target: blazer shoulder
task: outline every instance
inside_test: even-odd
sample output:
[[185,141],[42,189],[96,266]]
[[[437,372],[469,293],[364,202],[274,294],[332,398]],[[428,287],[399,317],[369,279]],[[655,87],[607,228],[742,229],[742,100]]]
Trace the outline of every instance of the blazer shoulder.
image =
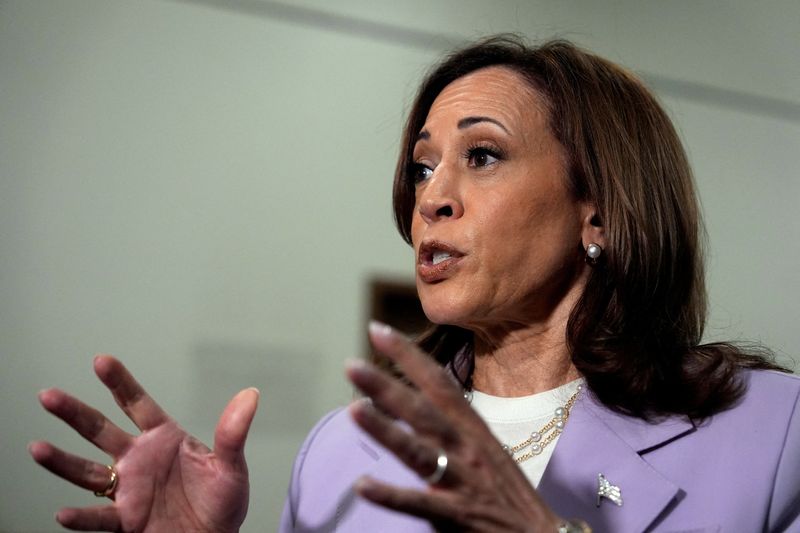
[[[798,416],[798,403],[800,403],[800,376],[771,370],[742,370],[741,377],[745,386],[745,392],[738,402],[730,409],[713,416],[721,418],[730,417],[736,419],[747,418],[764,429],[768,428],[772,432],[780,431],[780,427],[790,428],[794,419]],[[774,433],[770,436],[773,442],[780,441]]]
[[773,531],[800,531],[800,376],[772,371],[750,371],[746,401],[755,402],[769,402],[772,406],[771,411],[763,415],[767,417],[774,416],[784,421],[783,432],[776,431],[775,438],[779,451],[770,498],[766,530]]
[[[753,393],[762,394],[768,391],[777,392],[781,394],[792,391],[800,395],[800,376],[783,372],[772,370],[767,370],[745,369],[740,371],[748,386],[748,394]],[[779,391],[775,391],[776,387]]]
[[309,433],[299,451],[296,459],[292,478],[293,482],[301,482],[305,474],[311,472],[316,476],[319,470],[340,469],[356,460],[359,465],[364,463],[364,452],[374,460],[378,458],[376,447],[371,440],[353,421],[346,407],[340,407],[328,413],[318,421]]
[[325,439],[328,434],[337,432],[337,427],[341,426],[341,419],[345,412],[345,408],[340,407],[331,411],[325,415],[312,427],[301,446],[295,459],[295,463],[293,469],[292,480],[296,479],[302,470],[308,452],[317,441],[319,436]]
[[[295,458],[287,495],[282,514],[279,529],[281,533],[302,530],[301,524],[315,513],[325,511],[334,517],[336,510],[335,498],[346,492],[347,483],[353,481],[353,475],[345,476],[341,475],[343,466],[350,462],[346,458],[350,456],[353,449],[352,443],[357,442],[357,430],[345,407],[340,407],[323,416],[310,431],[301,446]],[[327,480],[324,484],[319,480]]]
[[352,485],[362,476],[366,475],[397,485],[418,488],[421,483],[414,474],[358,427],[351,417],[348,408],[340,408],[323,417],[312,429],[298,453],[290,482],[289,493],[281,520],[280,532],[319,531],[363,531],[406,532],[428,530],[424,523],[412,516],[396,513],[357,497]]
[[314,426],[304,440],[295,458],[292,470],[286,498],[281,516],[279,530],[281,533],[295,531],[295,523],[297,515],[301,489],[300,477],[303,471],[307,455],[317,437],[344,409],[339,408],[330,412],[321,418]]

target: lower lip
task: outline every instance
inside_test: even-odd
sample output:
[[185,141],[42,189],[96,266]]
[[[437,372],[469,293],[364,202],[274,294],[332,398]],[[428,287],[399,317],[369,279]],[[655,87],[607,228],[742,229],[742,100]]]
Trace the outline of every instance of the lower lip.
[[417,273],[420,279],[426,283],[433,283],[442,281],[452,276],[461,260],[461,257],[452,257],[435,265],[431,264],[417,264]]

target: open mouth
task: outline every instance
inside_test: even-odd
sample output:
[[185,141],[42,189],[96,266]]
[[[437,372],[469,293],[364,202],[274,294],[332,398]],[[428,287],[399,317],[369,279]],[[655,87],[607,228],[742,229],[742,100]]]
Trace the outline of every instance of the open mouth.
[[432,256],[432,264],[435,265],[439,264],[444,261],[451,258],[453,256],[449,252],[439,251],[435,251]]
[[444,280],[451,275],[454,268],[460,261],[464,254],[449,244],[438,241],[428,241],[421,244],[418,254],[418,262],[417,271],[420,278],[425,282],[430,283]]
[[463,257],[464,254],[448,244],[435,241],[429,241],[422,244],[420,248],[418,260],[419,264],[429,266],[437,266],[449,260]]

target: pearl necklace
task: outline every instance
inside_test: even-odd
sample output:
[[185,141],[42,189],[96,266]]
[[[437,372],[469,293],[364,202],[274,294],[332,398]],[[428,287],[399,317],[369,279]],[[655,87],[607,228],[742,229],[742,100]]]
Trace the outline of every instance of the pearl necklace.
[[[521,463],[529,459],[542,453],[546,446],[558,437],[563,430],[569,417],[570,411],[583,387],[580,383],[575,392],[564,405],[555,409],[553,418],[540,428],[532,432],[529,438],[514,445],[503,443],[502,447],[517,463]],[[472,402],[472,390],[466,390],[464,395],[468,402]],[[519,456],[515,455],[526,448],[530,448],[527,452]]]

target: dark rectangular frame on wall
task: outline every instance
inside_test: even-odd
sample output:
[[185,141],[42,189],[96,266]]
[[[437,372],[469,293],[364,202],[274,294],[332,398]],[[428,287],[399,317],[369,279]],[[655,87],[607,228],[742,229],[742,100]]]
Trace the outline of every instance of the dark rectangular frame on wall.
[[[371,278],[368,283],[368,319],[374,319],[390,325],[412,337],[417,336],[431,325],[425,315],[418,297],[416,287],[414,282],[376,275]],[[380,358],[376,358],[367,338],[366,340],[366,358],[384,367]]]

